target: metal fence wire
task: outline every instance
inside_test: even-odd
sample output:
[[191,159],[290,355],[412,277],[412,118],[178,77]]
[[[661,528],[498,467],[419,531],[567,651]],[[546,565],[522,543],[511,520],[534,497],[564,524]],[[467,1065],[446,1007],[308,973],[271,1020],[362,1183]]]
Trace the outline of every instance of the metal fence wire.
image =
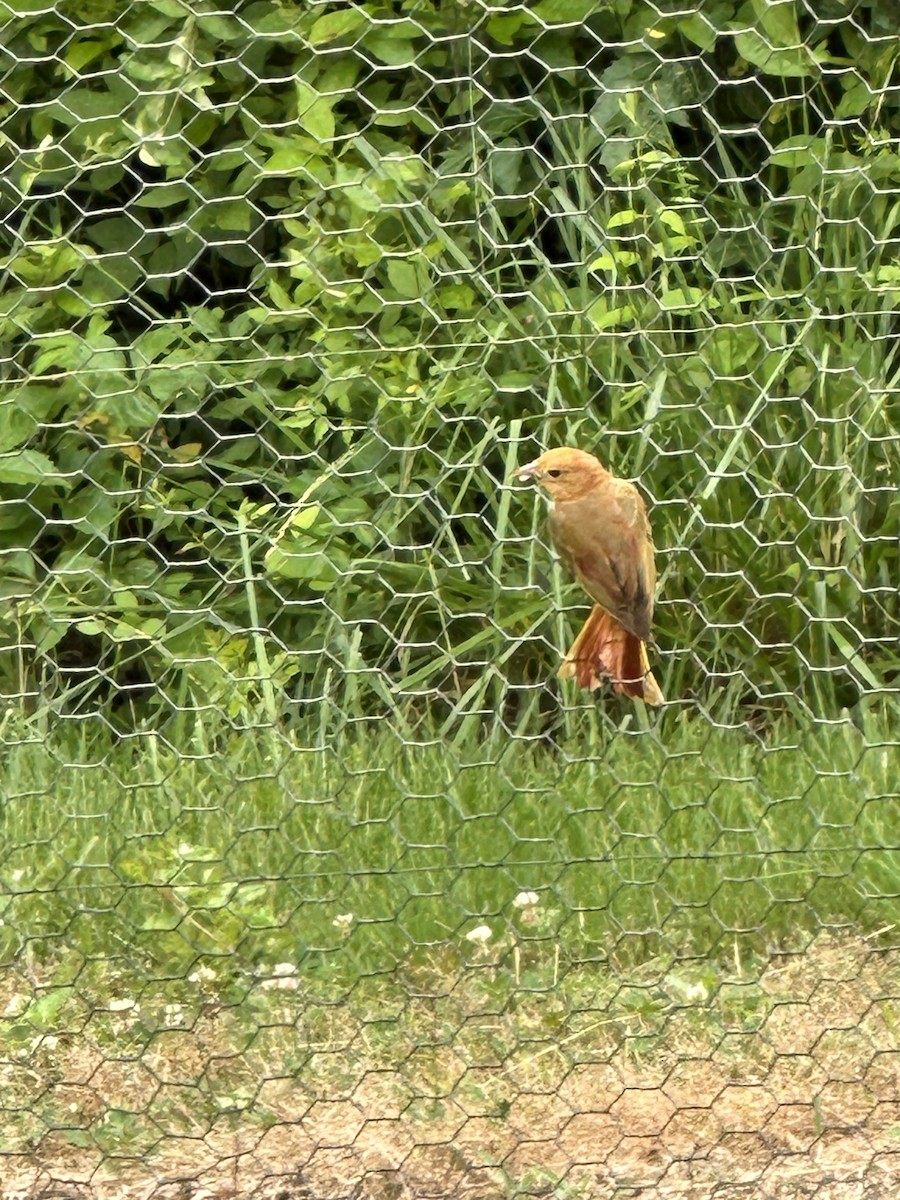
[[[562,1200],[890,1200],[900,1193],[899,503],[900,17],[885,0],[380,0],[343,4],[264,0],[4,0],[0,5],[0,748],[0,1197],[131,1200],[488,1200],[539,1196]],[[545,528],[546,502],[514,472],[558,445],[588,450],[647,500],[659,579],[649,663],[666,699],[659,707],[556,675],[591,602],[558,562]]]

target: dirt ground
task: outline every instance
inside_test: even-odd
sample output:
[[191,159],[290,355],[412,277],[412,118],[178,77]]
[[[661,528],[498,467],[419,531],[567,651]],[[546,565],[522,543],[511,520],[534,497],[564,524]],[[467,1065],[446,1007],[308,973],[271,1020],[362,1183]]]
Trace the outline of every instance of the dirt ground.
[[[357,1040],[343,1071],[320,1069],[316,1085],[278,1063],[278,1047],[230,1046],[227,1063],[239,1061],[251,1082],[250,1102],[213,1120],[190,1117],[204,1080],[215,1077],[224,1044],[197,1027],[158,1039],[136,1062],[59,1041],[52,1062],[33,1054],[30,1070],[55,1089],[83,1144],[74,1144],[64,1118],[25,1146],[3,1138],[1,1200],[309,1200],[502,1200],[510,1196],[603,1200],[897,1200],[900,1184],[900,951],[877,949],[865,939],[820,939],[806,954],[773,959],[755,985],[766,1002],[756,1029],[721,1022],[716,1033],[692,1020],[689,1006],[668,1016],[666,1035],[652,1052],[640,1053],[638,1038],[615,1036],[600,1013],[553,1041],[523,1039],[515,1054],[491,1054],[489,1037],[476,1055],[451,1029],[420,1073],[415,1050],[393,1065]],[[180,1125],[161,1119],[155,1136],[144,1123],[141,1145],[110,1147],[95,1134],[112,1110],[153,1111],[161,1094],[183,1106]],[[423,1039],[435,1045],[435,1028],[422,1029]],[[3,1083],[9,1105],[9,1056]]]

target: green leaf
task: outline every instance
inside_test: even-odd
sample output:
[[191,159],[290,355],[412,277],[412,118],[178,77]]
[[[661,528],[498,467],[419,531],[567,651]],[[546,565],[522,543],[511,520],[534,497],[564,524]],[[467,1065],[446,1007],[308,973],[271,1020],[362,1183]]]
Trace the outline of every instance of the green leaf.
[[795,168],[810,165],[816,161],[814,150],[817,145],[822,153],[820,161],[824,163],[827,149],[824,139],[805,134],[800,134],[785,140],[777,145],[772,151],[770,162],[774,165],[789,168]]
[[111,640],[118,642],[125,642],[135,640],[146,640],[151,641],[158,638],[165,628],[165,622],[159,618],[147,617],[142,620],[138,619],[131,621],[117,621],[110,633]]
[[262,170],[263,174],[296,174],[308,167],[314,156],[310,143],[293,140],[295,141],[280,144],[274,152],[263,165]]
[[487,22],[487,32],[492,38],[502,45],[512,46],[517,39],[523,33],[533,38],[536,24],[533,14],[525,11],[521,8],[517,8],[508,13],[495,14]]
[[320,585],[322,589],[339,579],[339,573],[325,554],[311,550],[304,553],[287,552],[276,546],[265,555],[265,567],[268,574],[282,578],[307,581],[310,586]]
[[495,385],[498,391],[514,393],[520,393],[528,390],[535,385],[536,379],[529,373],[515,370],[506,372],[497,378]]
[[870,107],[874,100],[876,94],[865,80],[858,80],[849,86],[844,82],[845,92],[834,114],[837,119],[860,116]]
[[28,440],[35,432],[37,428],[37,423],[32,415],[22,409],[13,401],[11,405],[7,403],[0,404],[0,453],[4,453],[20,446]]
[[366,14],[358,8],[349,7],[322,15],[314,23],[307,38],[311,46],[323,46],[340,39],[348,38],[368,24]]
[[182,182],[171,182],[145,188],[131,204],[140,207],[147,207],[157,209],[163,209],[183,203],[188,200],[192,200],[196,203],[198,199],[197,193],[195,189]]
[[801,77],[818,73],[818,67],[799,31],[795,0],[753,0],[741,9],[737,19],[738,25],[746,27],[735,34],[735,46],[742,57],[768,74],[784,78]]
[[38,13],[47,11],[47,5],[41,0],[8,0],[0,5],[0,18],[6,19]]
[[701,307],[713,308],[718,307],[718,302],[711,298],[708,292],[698,287],[685,287],[664,291],[659,298],[659,304],[665,310],[674,312],[681,311],[693,311]]
[[370,28],[363,41],[363,46],[382,62],[389,66],[405,66],[414,63],[418,56],[418,49],[415,43],[423,39],[423,30],[412,21],[403,20]]
[[630,325],[634,319],[634,309],[629,305],[609,308],[606,299],[601,299],[592,304],[587,311],[587,317],[597,330],[603,331],[618,326]]
[[584,21],[588,16],[608,10],[610,4],[597,0],[541,0],[531,9],[532,13],[542,21],[549,25],[574,23]]
[[73,989],[68,987],[61,987],[52,989],[32,1002],[23,1016],[33,1025],[40,1028],[52,1028],[60,1011],[66,1002],[73,994]]
[[677,26],[678,30],[690,41],[705,51],[711,51],[716,44],[718,27],[715,21],[706,20],[699,12],[695,11],[679,19]]
[[47,456],[35,450],[25,449],[13,454],[0,457],[0,483],[23,485],[39,483],[51,483],[58,486],[66,482],[58,477],[52,478],[57,475],[55,466]]
[[76,622],[76,629],[81,633],[87,636],[98,636],[104,634],[105,628],[101,623],[94,619],[90,618],[82,621]]
[[628,209],[613,214],[609,219],[606,225],[607,230],[612,230],[626,226],[631,224],[638,220],[640,215],[636,211]]
[[309,530],[317,521],[321,511],[320,505],[313,503],[294,510],[285,526],[283,532],[290,530]]
[[387,272],[390,283],[402,299],[417,299],[421,297],[422,293],[416,268],[411,262],[405,260],[391,259],[387,265]]
[[874,691],[881,689],[884,685],[874,674],[860,655],[834,623],[828,621],[826,625],[829,635],[843,657]]
[[70,44],[65,53],[65,65],[77,73],[86,65],[109,49],[109,43],[93,40],[84,40]]
[[476,294],[472,288],[464,284],[449,284],[439,289],[437,300],[444,309],[450,311],[471,310],[476,302]]
[[297,80],[296,87],[299,122],[303,129],[318,142],[329,146],[333,140],[335,131],[335,122],[332,106],[333,101],[321,95],[303,80]]
[[660,221],[668,228],[677,234],[686,235],[686,229],[684,221],[679,213],[670,209],[663,209],[659,214]]

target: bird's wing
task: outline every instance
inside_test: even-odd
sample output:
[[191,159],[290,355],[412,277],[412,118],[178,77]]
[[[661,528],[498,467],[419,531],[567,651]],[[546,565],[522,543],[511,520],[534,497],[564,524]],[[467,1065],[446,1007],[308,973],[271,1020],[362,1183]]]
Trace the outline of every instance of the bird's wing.
[[610,477],[577,500],[557,503],[551,512],[550,532],[560,556],[590,597],[605,608],[627,629],[643,640],[650,637],[655,581],[654,553],[645,506],[636,488],[628,482]]

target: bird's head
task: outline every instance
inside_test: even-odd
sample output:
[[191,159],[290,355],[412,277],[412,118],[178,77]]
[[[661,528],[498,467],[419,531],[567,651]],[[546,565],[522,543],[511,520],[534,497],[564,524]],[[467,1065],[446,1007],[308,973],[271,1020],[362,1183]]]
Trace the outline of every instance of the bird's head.
[[578,499],[608,476],[608,472],[593,455],[575,448],[559,447],[548,451],[532,462],[520,468],[514,473],[516,478],[522,480],[532,479],[545,488],[555,501],[568,501]]

